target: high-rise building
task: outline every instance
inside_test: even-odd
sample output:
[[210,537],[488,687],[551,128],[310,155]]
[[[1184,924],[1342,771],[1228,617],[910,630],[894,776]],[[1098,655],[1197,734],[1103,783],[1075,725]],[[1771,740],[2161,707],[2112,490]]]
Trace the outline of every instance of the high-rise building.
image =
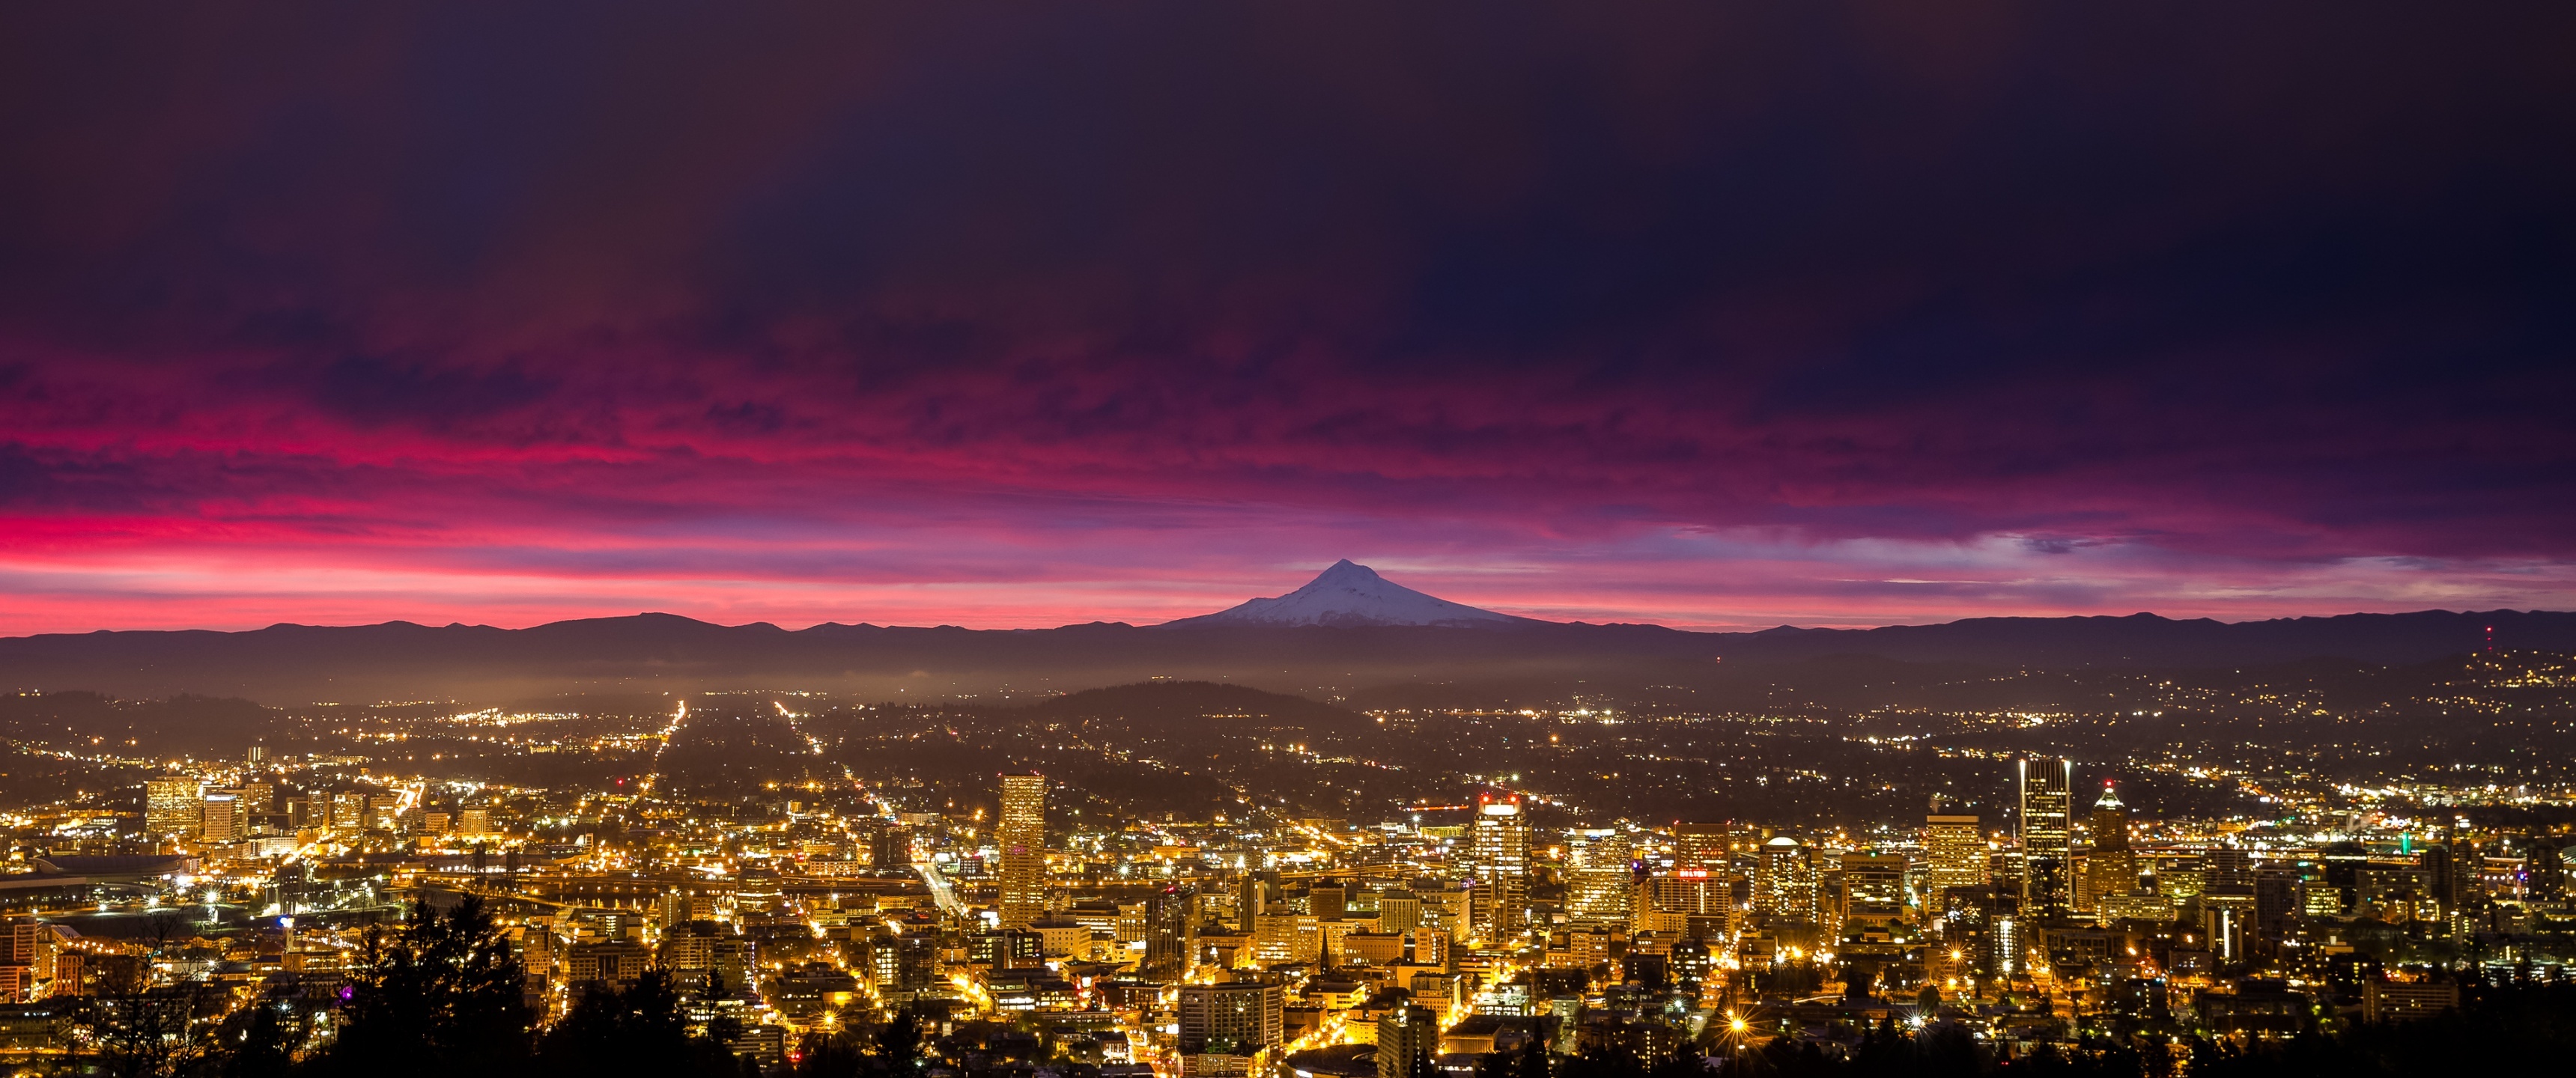
[[1280,1045],[1284,1029],[1284,992],[1279,983],[1267,977],[1247,976],[1227,983],[1182,985],[1177,1012],[1179,1049],[1185,1055],[1209,1054],[1248,1055]]
[[193,835],[200,825],[202,806],[202,785],[194,779],[173,776],[149,780],[146,785],[146,827],[151,833],[163,835]]
[[248,749],[245,756],[246,762],[250,768],[256,770],[264,767],[267,756],[267,748],[262,744],[252,744]]
[[2086,864],[2085,877],[2087,905],[2097,912],[2103,900],[2111,895],[2123,895],[2136,890],[2138,877],[2136,861],[2130,843],[2128,814],[2114,787],[2106,782],[2101,796],[2091,810],[2087,823],[2092,846]]
[[1632,866],[1634,848],[1624,833],[1616,829],[1579,829],[1572,834],[1568,852],[1568,914],[1574,922],[1584,925],[1622,925],[1631,919],[1634,874]]
[[1441,1032],[1438,1014],[1426,1008],[1407,1003],[1388,1010],[1377,1022],[1375,1060],[1377,1078],[1410,1078],[1421,1070],[1434,1070],[1441,1050]]
[[247,834],[247,813],[238,790],[219,790],[207,793],[201,804],[199,835],[204,841],[210,843],[228,843],[241,841]]
[[1188,973],[1193,949],[1196,923],[1193,914],[1195,893],[1186,887],[1170,887],[1151,895],[1145,904],[1143,941],[1145,945],[1139,971],[1146,978],[1159,981],[1177,981]]
[[1528,827],[1519,796],[1481,795],[1471,834],[1471,853],[1475,890],[1472,897],[1478,930],[1488,943],[1499,943],[1519,936],[1525,927],[1527,903]]
[[2072,817],[2072,764],[2065,759],[2024,759],[2018,762],[2020,846],[2023,866],[2023,894],[2025,911],[2043,917],[2060,915],[2072,909],[2073,830]]
[[1236,882],[1236,911],[1238,931],[1250,933],[1255,931],[1258,917],[1268,912],[1271,883],[1256,872],[1246,871],[1239,875]]
[[1927,816],[1925,829],[1927,909],[1940,909],[1942,893],[1953,887],[1982,887],[1988,883],[1988,849],[1979,816],[1972,814],[1946,814],[1936,811]]
[[1323,939],[1322,925],[1312,914],[1302,914],[1283,907],[1257,915],[1252,935],[1256,956],[1266,964],[1315,961],[1321,955]]
[[999,906],[1004,927],[1021,927],[1036,919],[1044,911],[1046,778],[1036,774],[1001,775],[1001,805],[996,837],[1001,859]]
[[1809,851],[1793,836],[1779,835],[1766,842],[1760,851],[1753,900],[1754,908],[1762,913],[1793,920],[1814,920],[1816,916],[1816,888]]
[[1673,826],[1675,870],[1680,871],[1698,869],[1722,875],[1728,866],[1733,827],[1725,823],[1703,822],[1683,822]]
[[329,822],[332,828],[345,830],[362,830],[366,825],[367,796],[357,792],[342,792],[332,795]]

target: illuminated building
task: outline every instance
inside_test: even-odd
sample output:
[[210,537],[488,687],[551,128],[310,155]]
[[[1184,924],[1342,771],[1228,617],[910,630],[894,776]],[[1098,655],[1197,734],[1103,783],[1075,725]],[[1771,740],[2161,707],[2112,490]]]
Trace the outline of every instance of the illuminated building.
[[1846,853],[1841,856],[1838,913],[1845,930],[1862,925],[1889,925],[1903,917],[1905,905],[1905,858],[1898,856]]
[[166,835],[195,834],[200,823],[202,808],[202,787],[195,779],[176,777],[154,778],[147,783],[146,802],[146,827],[151,833]]
[[1242,977],[1228,983],[1183,985],[1179,990],[1178,1023],[1178,1047],[1184,1055],[1213,1054],[1245,1056],[1280,1045],[1284,1027],[1284,991],[1280,984],[1266,977]]
[[343,792],[332,795],[330,800],[329,825],[334,828],[345,830],[362,830],[366,824],[366,795],[355,792]]
[[2106,783],[2102,794],[2092,809],[2088,821],[2092,847],[2087,859],[2084,880],[2086,893],[2084,906],[2097,912],[2110,896],[2126,894],[2136,889],[2138,876],[2136,860],[2130,847],[2129,824],[2125,807],[2110,784]]
[[1576,830],[1570,843],[1567,869],[1569,889],[1567,911],[1574,923],[1586,925],[1626,923],[1632,914],[1633,849],[1623,833],[1613,829]]
[[1757,912],[1795,920],[1815,920],[1815,886],[1808,851],[1797,839],[1782,834],[1771,839],[1760,849],[1753,903]]
[[1038,774],[1002,775],[1000,818],[995,833],[1001,856],[999,905],[1001,922],[1006,927],[1026,925],[1044,910],[1045,822],[1046,779]]
[[1927,816],[1925,830],[1927,909],[1940,907],[1942,894],[1950,888],[1985,886],[1988,881],[1987,863],[1988,851],[1979,816],[1971,814],[1944,814],[1936,811]]
[[1632,887],[1632,926],[1635,931],[1651,931],[1669,936],[1713,934],[1733,931],[1738,927],[1731,881],[1694,867],[1644,879]]
[[1678,870],[1699,869],[1722,875],[1728,867],[1732,829],[1727,823],[1685,822],[1673,825],[1674,851],[1674,867]]
[[1147,979],[1176,980],[1187,974],[1194,942],[1195,921],[1192,916],[1195,894],[1186,888],[1167,888],[1149,897],[1145,904],[1143,933],[1144,953],[1138,972]]
[[1472,898],[1477,925],[1488,942],[1499,942],[1519,936],[1525,922],[1527,903],[1528,828],[1522,805],[1518,796],[1498,798],[1481,794],[1471,836],[1471,854],[1475,888]]
[[1386,932],[1411,932],[1422,924],[1422,899],[1410,890],[1390,889],[1381,892],[1378,898],[1379,930]]
[[2072,908],[2072,763],[2062,759],[2025,759],[2018,761],[2020,846],[2022,856],[2024,906],[2042,917],[2061,914]]
[[204,841],[210,843],[228,843],[241,841],[247,834],[247,816],[239,792],[225,790],[208,792],[201,803],[199,835]]

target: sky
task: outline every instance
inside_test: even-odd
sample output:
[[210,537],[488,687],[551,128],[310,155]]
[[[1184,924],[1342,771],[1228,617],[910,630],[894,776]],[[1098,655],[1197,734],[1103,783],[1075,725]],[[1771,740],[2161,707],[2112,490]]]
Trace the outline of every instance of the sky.
[[1527,4],[686,5],[619,3],[17,5],[0,17],[0,633],[413,621],[517,625],[657,609],[712,620],[1030,627],[1185,616],[1288,590],[1344,556],[1439,596],[1533,617],[1729,628],[2144,612],[2231,620],[2405,609],[2576,608],[2576,66],[2576,10],[2559,5]]

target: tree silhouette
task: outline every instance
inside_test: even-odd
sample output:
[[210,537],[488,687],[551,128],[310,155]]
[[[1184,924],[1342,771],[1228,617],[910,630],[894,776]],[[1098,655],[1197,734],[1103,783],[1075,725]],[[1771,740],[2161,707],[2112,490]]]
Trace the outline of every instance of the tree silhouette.
[[[587,1078],[633,1078],[640,1075],[702,1076],[719,1078],[741,1071],[728,1045],[732,1037],[692,1036],[682,1004],[684,997],[664,969],[647,970],[630,989],[593,986],[540,1040],[537,1059],[539,1073]],[[709,1003],[724,997],[720,982],[710,981]]]
[[71,1022],[99,1070],[112,1078],[149,1078],[184,1074],[195,1068],[209,1049],[209,1040],[195,1028],[194,1017],[203,987],[193,984],[151,986],[147,966],[138,962],[115,966],[101,978],[94,994],[77,1000],[70,1015]]
[[531,1015],[523,1000],[524,971],[479,897],[470,896],[442,915],[423,902],[415,905],[399,931],[389,934],[378,928],[368,934],[361,967],[347,993],[337,1041],[316,1061],[321,1074],[389,1078],[471,1075],[475,1078],[505,1078],[523,1073],[529,1060]]

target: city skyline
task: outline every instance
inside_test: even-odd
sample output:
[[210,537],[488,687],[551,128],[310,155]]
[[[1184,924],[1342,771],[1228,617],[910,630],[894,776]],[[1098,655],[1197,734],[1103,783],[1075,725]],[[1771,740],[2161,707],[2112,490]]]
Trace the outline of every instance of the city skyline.
[[[2564,996],[2574,843],[2547,815],[2576,779],[2503,788],[2442,765],[2359,789],[2378,752],[2318,756],[2324,774],[2274,773],[2217,744],[2177,761],[2172,742],[2124,749],[2101,734],[2128,712],[2056,717],[2085,759],[2040,746],[1995,752],[2026,725],[1955,716],[1902,738],[1837,739],[1896,757],[1886,779],[1824,753],[1783,749],[1756,720],[1672,710],[1374,708],[1339,730],[1315,717],[1289,727],[1252,698],[1165,683],[1132,688],[1192,716],[1194,729],[1136,723],[1137,701],[1036,724],[973,708],[861,705],[812,694],[703,693],[665,714],[430,712],[396,706],[287,715],[244,748],[117,764],[142,784],[30,810],[28,869],[0,875],[0,1011],[57,1023],[0,1047],[110,1058],[120,971],[149,967],[165,995],[221,1008],[223,984],[257,982],[302,1031],[279,1050],[315,1068],[365,1056],[368,1011],[294,1002],[294,985],[394,993],[368,934],[413,901],[487,918],[493,956],[524,979],[524,1017],[487,1035],[530,1039],[541,1063],[616,1045],[587,1032],[602,1008],[666,1006],[680,1031],[663,1049],[780,1075],[841,1050],[974,1071],[1026,1058],[1098,1078],[1238,1078],[1291,1073],[1463,1078],[1511,1059],[1618,1070],[1677,1053],[1729,1068],[1731,1054],[1853,1045],[1873,1025],[1999,1063],[2053,1051],[2145,1075],[2135,1052],[2265,1051],[2290,1036],[2444,1036],[2453,1010],[2550,1005]],[[1765,801],[1718,782],[1728,813],[1612,806],[1662,785],[1608,773],[1747,737],[1770,746],[1753,786],[1823,784]],[[1356,799],[1314,797],[1351,753],[1406,759],[1399,778]],[[1527,743],[1512,774],[1450,772]],[[190,980],[199,951],[222,954],[232,980]],[[1899,796],[1862,807],[1840,789],[1889,784]],[[474,777],[534,765],[558,777],[505,783]]]

